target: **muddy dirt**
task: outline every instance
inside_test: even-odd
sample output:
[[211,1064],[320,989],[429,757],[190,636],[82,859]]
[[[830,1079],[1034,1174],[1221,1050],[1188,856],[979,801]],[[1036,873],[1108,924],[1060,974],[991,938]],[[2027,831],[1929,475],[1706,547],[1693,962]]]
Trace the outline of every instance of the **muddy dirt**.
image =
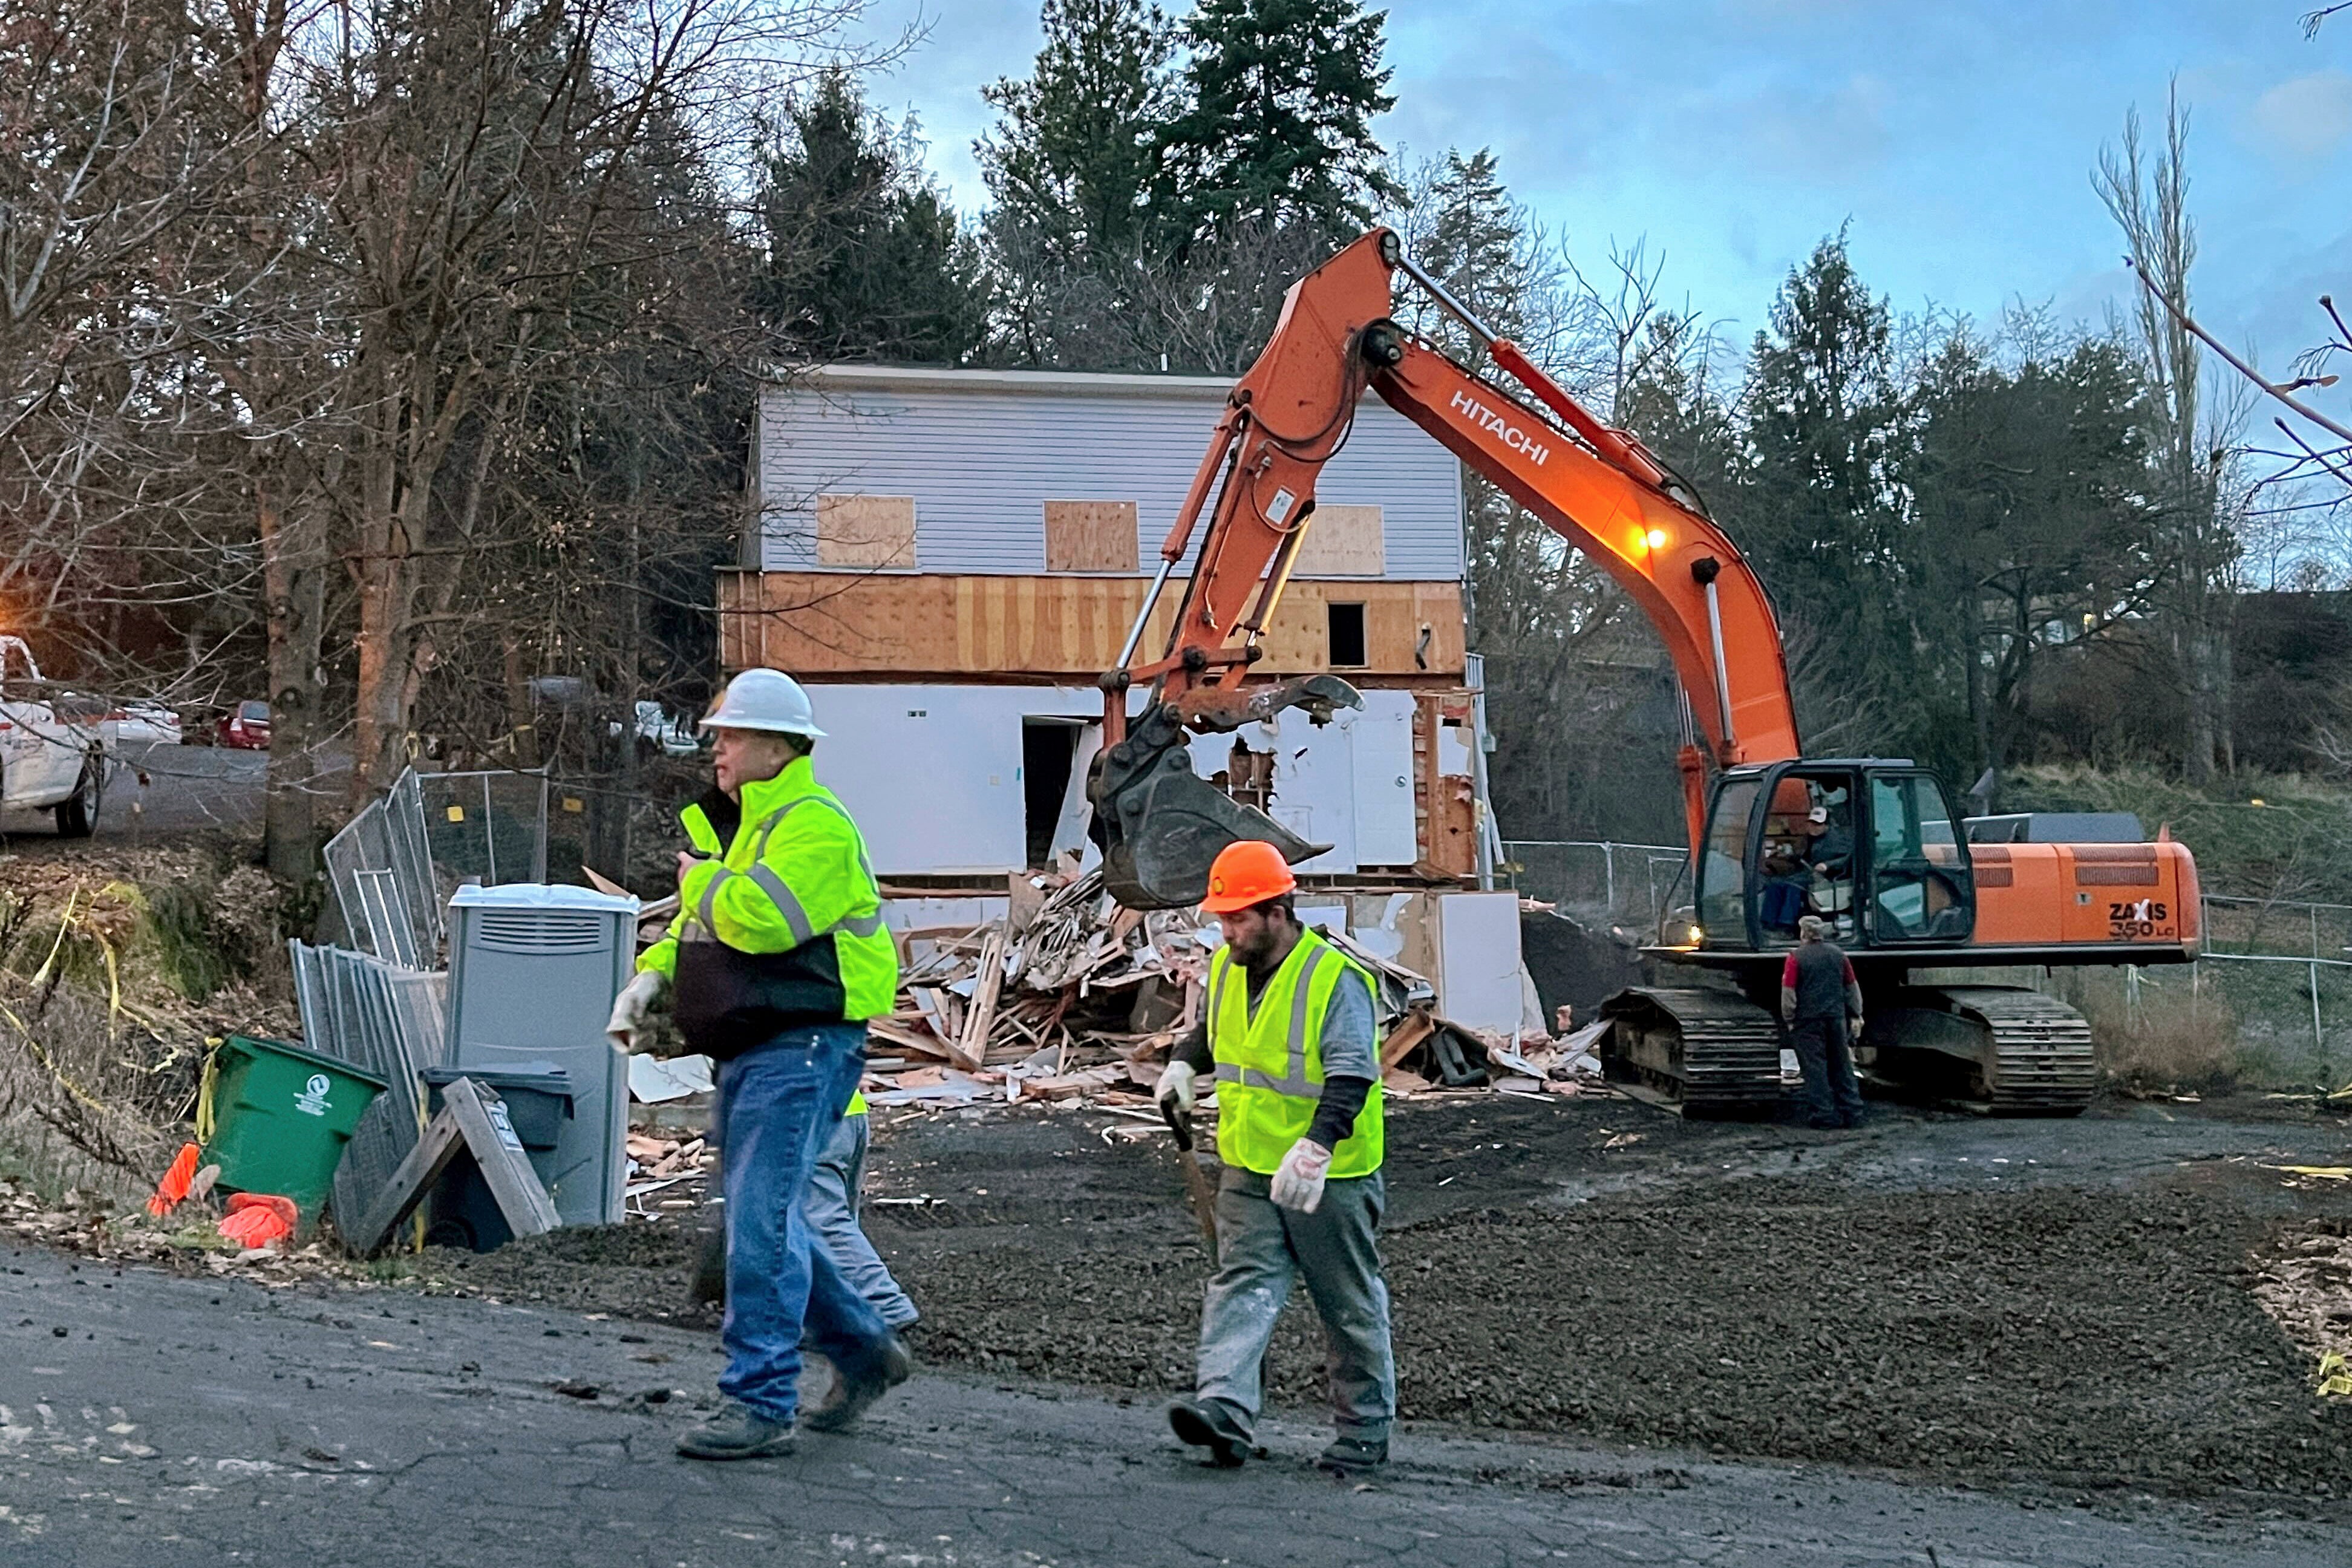
[[[1684,1122],[1617,1101],[1525,1104],[1487,1096],[1399,1108],[1391,1123],[1389,1258],[1405,1417],[1601,1440],[1882,1467],[1945,1478],[2210,1495],[2268,1494],[2332,1510],[2352,1490],[2352,1401],[2316,1397],[2310,1362],[2253,1300],[2252,1263],[2312,1224],[2352,1215],[2347,1184],[2296,1181],[2268,1166],[2347,1163],[2347,1126],[2269,1104],[2105,1107],[2076,1122],[2011,1122],[1894,1110],[1856,1136]],[[868,1229],[926,1313],[916,1345],[933,1363],[1159,1394],[1185,1388],[1207,1258],[1188,1216],[1167,1141],[1106,1143],[1107,1117],[1066,1110],[878,1119],[868,1195],[932,1200],[873,1207]],[[564,1234],[479,1258],[427,1254],[423,1273],[439,1287],[694,1324],[713,1321],[683,1300],[695,1235],[691,1218],[620,1232]],[[1302,1301],[1293,1303],[1269,1361],[1275,1399],[1311,1408],[1321,1394],[1319,1334]]]

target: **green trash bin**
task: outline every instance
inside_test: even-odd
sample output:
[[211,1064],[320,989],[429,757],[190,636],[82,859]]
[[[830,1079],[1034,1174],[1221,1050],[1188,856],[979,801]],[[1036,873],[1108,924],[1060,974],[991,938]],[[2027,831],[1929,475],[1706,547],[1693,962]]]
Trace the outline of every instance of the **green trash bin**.
[[324,1204],[346,1144],[368,1106],[387,1086],[385,1080],[353,1066],[283,1042],[231,1036],[216,1048],[214,1058],[213,1129],[202,1158],[221,1167],[217,1184],[224,1189],[284,1196],[296,1205],[307,1227]]

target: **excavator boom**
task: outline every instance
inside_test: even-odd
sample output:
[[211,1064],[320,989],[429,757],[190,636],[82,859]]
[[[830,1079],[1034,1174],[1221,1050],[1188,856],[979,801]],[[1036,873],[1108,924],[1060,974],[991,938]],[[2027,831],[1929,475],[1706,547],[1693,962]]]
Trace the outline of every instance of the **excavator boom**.
[[[1181,744],[1187,731],[1228,730],[1270,710],[1265,689],[1242,688],[1313,521],[1318,474],[1345,440],[1365,392],[1376,393],[1608,571],[1659,628],[1707,747],[1685,744],[1681,762],[1692,844],[1701,842],[1708,770],[1800,753],[1777,621],[1760,582],[1687,493],[1630,435],[1608,427],[1507,341],[1496,338],[1404,259],[1394,233],[1382,228],[1362,237],[1292,286],[1265,349],[1231,392],[1226,411],[1161,550],[1162,566],[1116,669],[1106,673],[1106,746],[1091,789],[1109,888],[1132,908],[1194,903],[1204,892],[1207,858],[1234,837],[1266,837],[1295,861],[1322,851],[1196,778]],[[1537,395],[1533,405],[1406,332],[1391,318],[1395,275],[1404,270],[1484,338],[1496,362]],[[1131,662],[1159,595],[1189,554],[1193,561],[1166,645],[1155,660]],[[1302,704],[1318,721],[1360,699],[1334,677],[1275,689],[1274,707]],[[1149,682],[1152,699],[1129,725],[1129,690]]]

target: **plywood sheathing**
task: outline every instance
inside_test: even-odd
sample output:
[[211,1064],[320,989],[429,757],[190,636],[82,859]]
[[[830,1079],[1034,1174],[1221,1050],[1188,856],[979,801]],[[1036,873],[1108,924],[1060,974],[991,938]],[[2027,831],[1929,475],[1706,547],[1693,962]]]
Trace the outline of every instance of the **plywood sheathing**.
[[[1139,578],[1024,575],[955,575],[728,571],[719,574],[722,661],[730,670],[764,665],[807,677],[881,680],[999,677],[1088,683],[1113,661],[1150,584]],[[1348,679],[1395,685],[1458,686],[1465,663],[1460,585],[1451,582],[1291,582],[1265,642],[1266,656],[1255,668],[1258,676],[1318,673],[1328,665],[1328,603],[1364,604],[1369,664],[1347,671]],[[1141,645],[1147,657],[1163,647],[1181,584],[1171,584]]]
[[818,563],[829,567],[911,570],[917,565],[915,499],[910,496],[822,494],[815,502]]
[[1386,570],[1382,508],[1378,505],[1318,504],[1309,520],[1307,535],[1301,545],[1293,577],[1338,576],[1381,577]]
[[1046,569],[1053,573],[1104,572],[1132,573],[1138,569],[1138,504],[1133,501],[1049,500],[1043,502]]

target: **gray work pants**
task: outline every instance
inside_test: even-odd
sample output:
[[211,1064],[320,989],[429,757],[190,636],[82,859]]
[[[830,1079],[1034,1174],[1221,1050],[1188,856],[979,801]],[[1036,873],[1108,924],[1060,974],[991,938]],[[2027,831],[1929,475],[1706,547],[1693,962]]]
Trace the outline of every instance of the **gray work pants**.
[[1800,1017],[1788,1026],[1788,1038],[1799,1060],[1802,1079],[1803,1102],[1810,1120],[1815,1122],[1842,1121],[1851,1125],[1859,1121],[1864,1110],[1847,1034],[1845,1016],[1841,1015],[1830,1017]]
[[1207,1289],[1196,1370],[1196,1395],[1225,1405],[1244,1433],[1253,1432],[1262,1403],[1261,1363],[1295,1279],[1302,1279],[1324,1326],[1332,1405],[1340,1435],[1385,1441],[1397,1407],[1389,1300],[1375,1236],[1385,1206],[1381,1174],[1328,1181],[1318,1210],[1310,1215],[1278,1207],[1269,1198],[1270,1178],[1227,1166],[1216,1199],[1220,1268]]
[[859,1115],[842,1118],[812,1172],[804,1201],[804,1215],[820,1245],[825,1247],[853,1289],[871,1303],[892,1330],[903,1329],[919,1320],[918,1310],[889,1271],[863,1230],[860,1222],[863,1166],[869,1145],[868,1117]]

